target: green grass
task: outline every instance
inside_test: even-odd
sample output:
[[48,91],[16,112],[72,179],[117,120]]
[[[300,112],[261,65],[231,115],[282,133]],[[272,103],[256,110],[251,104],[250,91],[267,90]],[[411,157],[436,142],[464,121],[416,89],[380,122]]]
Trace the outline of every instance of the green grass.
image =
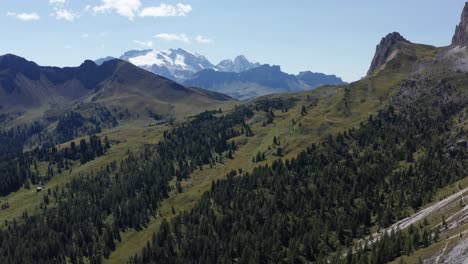
[[[207,167],[192,174],[191,178],[183,183],[183,193],[172,193],[170,198],[164,201],[161,206],[160,211],[162,218],[153,219],[147,227],[140,231],[134,230],[128,230],[122,233],[122,240],[106,262],[111,263],[125,263],[129,256],[139,253],[146,243],[158,229],[163,218],[170,219],[174,217],[172,213],[172,207],[178,212],[190,210],[202,196],[204,192],[209,191],[212,181],[218,179],[223,179],[229,171],[241,168],[245,171],[249,171],[255,167],[269,163],[280,158],[274,155],[276,147],[284,148],[284,158],[293,158],[301,151],[312,144],[318,142],[329,134],[336,134],[350,128],[357,126],[368,119],[369,115],[374,114],[383,109],[389,104],[390,98],[398,93],[398,83],[405,79],[414,62],[408,61],[408,56],[417,56],[425,59],[435,57],[435,48],[421,45],[415,45],[402,52],[404,56],[395,58],[400,61],[401,67],[386,69],[370,79],[359,81],[350,85],[352,102],[350,109],[346,109],[343,101],[344,93],[344,86],[336,87],[325,87],[310,91],[296,93],[273,95],[267,97],[293,98],[297,100],[294,107],[287,112],[275,111],[274,123],[264,127],[265,115],[259,112],[249,123],[255,133],[254,137],[247,138],[241,137],[233,140],[244,143],[236,153],[234,160],[226,160],[224,164],[211,168]],[[258,151],[267,153],[267,160],[259,163],[253,163],[252,158]],[[306,106],[308,112],[305,116],[301,115],[302,104]],[[273,146],[273,140],[275,136],[280,140],[280,146]],[[308,99],[319,98],[317,105],[313,105]],[[294,126],[292,122],[293,118],[297,122]]]
[[[107,136],[112,143],[109,153],[94,160],[82,165],[75,161],[71,171],[65,171],[54,176],[48,183],[44,185],[44,190],[51,189],[57,186],[60,186],[68,182],[74,177],[84,174],[95,172],[114,161],[121,161],[127,154],[128,150],[135,151],[142,147],[145,144],[152,144],[157,143],[161,136],[163,131],[170,128],[162,126],[158,127],[142,127],[141,124],[130,123],[105,132],[98,135],[102,137]],[[0,223],[4,223],[6,220],[10,221],[14,218],[19,219],[25,210],[31,215],[39,211],[39,205],[43,199],[43,193],[36,193],[36,186],[31,186],[30,190],[23,188],[0,199],[0,201],[8,201],[10,207],[4,210],[0,211]],[[47,164],[43,163],[39,165],[39,169],[43,174],[47,168]],[[68,142],[61,145],[69,145],[71,142]],[[78,138],[73,141],[79,141]]]
[[[233,140],[242,143],[233,160],[226,159],[224,164],[219,164],[212,168],[206,167],[193,173],[190,179],[183,182],[183,193],[174,192],[163,202],[158,213],[163,216],[153,220],[141,231],[131,229],[121,233],[122,242],[118,243],[116,249],[111,255],[107,263],[125,263],[128,257],[140,252],[142,248],[158,229],[163,218],[169,219],[173,218],[172,207],[178,212],[190,210],[207,190],[211,189],[212,180],[223,179],[230,170],[242,168],[245,172],[251,170],[255,167],[272,162],[280,157],[275,156],[277,147],[284,148],[284,158],[292,158],[311,144],[319,141],[329,134],[335,134],[356,126],[367,120],[369,115],[374,114],[383,109],[389,104],[391,97],[397,94],[399,82],[405,79],[414,62],[408,58],[414,56],[424,59],[435,57],[435,49],[429,46],[415,45],[403,46],[401,53],[390,66],[370,78],[350,84],[350,108],[346,108],[344,102],[344,86],[320,88],[313,91],[267,96],[271,97],[293,98],[297,101],[294,107],[287,112],[275,111],[274,123],[266,126],[262,125],[266,118],[261,112],[249,121],[255,134],[252,138],[240,137]],[[147,127],[151,120],[145,119],[125,123],[118,127],[104,132],[101,136],[107,135],[114,143],[109,154],[81,166],[76,166],[70,175],[66,172],[56,176],[45,186],[46,189],[63,184],[82,173],[88,173],[114,161],[120,161],[125,157],[128,149],[136,150],[145,144],[156,143],[164,130],[171,129],[167,127]],[[12,207],[1,212],[0,221],[20,216],[25,209],[31,212],[37,208],[41,200],[35,192],[22,189],[6,198]],[[221,107],[225,112],[242,102],[233,101],[218,103],[197,101],[195,109],[190,104],[190,97],[175,106],[175,113],[179,120],[183,120],[186,116],[195,114],[206,109],[217,109]],[[252,157],[259,151],[267,153],[267,160],[260,163],[252,163]],[[137,109],[141,103],[131,98],[130,104]],[[302,105],[307,106],[307,114],[302,117],[301,112]],[[273,136],[280,140],[280,146],[273,146]],[[119,102],[117,97],[113,102]],[[311,103],[317,100],[317,105]],[[294,118],[295,124],[291,123]]]

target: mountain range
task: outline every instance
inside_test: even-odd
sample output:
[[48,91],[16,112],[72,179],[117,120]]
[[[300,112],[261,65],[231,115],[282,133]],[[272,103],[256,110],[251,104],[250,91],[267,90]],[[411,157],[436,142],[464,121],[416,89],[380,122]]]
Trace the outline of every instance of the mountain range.
[[[325,85],[340,78],[308,71],[293,75],[284,73],[280,66],[262,65],[239,71],[242,60],[222,63],[227,71],[202,67],[182,84],[140,68],[128,60],[148,56],[181,75],[198,67],[176,54],[130,51],[121,59],[105,58],[97,63],[88,60],[77,67],[45,67],[14,55],[0,56],[0,224],[0,263],[207,263],[331,263],[335,264],[434,263],[466,264],[468,257],[468,63],[468,2],[450,46],[439,47],[411,42],[396,31],[381,38],[366,76],[351,84]],[[245,101],[236,100],[224,94],[256,96],[263,90],[271,94]],[[222,93],[194,87],[207,86]],[[317,89],[303,90],[324,85]]]
[[222,72],[209,69],[198,72],[189,79],[184,82],[187,86],[201,87],[210,90],[226,94],[234,98],[245,100],[269,94],[289,92],[296,92],[313,89],[325,85],[334,85],[345,84],[341,79],[333,75],[327,75],[319,73],[303,72],[296,76],[282,72],[280,66],[263,65],[258,67],[238,73],[234,72]]
[[[222,61],[217,65],[212,64],[207,58],[199,54],[187,51],[180,48],[179,49],[159,50],[132,50],[124,53],[119,59],[127,61],[139,67],[156,74],[181,83],[190,78],[193,74],[206,69],[211,69],[224,72],[241,72],[260,66],[260,63],[253,63],[248,60],[242,55],[237,57],[233,60],[228,59]],[[106,57],[95,60],[96,64],[101,64],[105,61],[115,59],[114,57]]]
[[97,107],[111,109],[115,112],[126,112],[136,116],[158,116],[163,119],[174,118],[183,113],[202,111],[221,102],[234,100],[228,96],[218,93],[201,89],[186,87],[166,78],[151,73],[122,60],[116,59],[106,61],[99,65],[89,59],[77,67],[68,67],[64,68],[39,66],[35,63],[14,55],[8,54],[0,57],[0,108],[4,114],[8,114],[8,120],[14,122],[17,118],[22,119],[45,117],[50,118],[58,117],[65,112],[78,109],[84,114]]
[[[296,76],[282,72],[279,66],[271,66],[266,64],[254,63],[250,62],[246,57],[241,55],[232,60],[228,59],[222,61],[216,65],[212,64],[206,57],[199,54],[187,51],[179,48],[180,49],[160,50],[134,50],[124,53],[119,59],[127,61],[141,68],[156,74],[189,86],[193,86],[224,93],[234,98],[244,100],[268,94],[275,93],[293,92],[313,89],[323,85],[330,85],[345,84],[342,80],[334,75],[327,75],[319,73],[304,72]],[[105,57],[95,61],[98,65],[108,60],[116,59],[112,57]]]

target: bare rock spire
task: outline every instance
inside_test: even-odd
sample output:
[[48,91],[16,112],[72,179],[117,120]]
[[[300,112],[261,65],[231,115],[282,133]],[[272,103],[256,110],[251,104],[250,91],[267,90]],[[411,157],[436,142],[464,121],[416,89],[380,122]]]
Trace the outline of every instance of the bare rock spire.
[[457,46],[468,46],[468,2],[466,3],[462,13],[461,18],[460,24],[456,27],[455,33],[452,40],[452,45]]
[[371,75],[374,71],[378,69],[387,62],[387,60],[391,54],[393,46],[400,42],[409,43],[411,43],[407,40],[397,32],[394,32],[389,34],[381,40],[380,44],[377,46],[375,54],[369,70],[367,75]]

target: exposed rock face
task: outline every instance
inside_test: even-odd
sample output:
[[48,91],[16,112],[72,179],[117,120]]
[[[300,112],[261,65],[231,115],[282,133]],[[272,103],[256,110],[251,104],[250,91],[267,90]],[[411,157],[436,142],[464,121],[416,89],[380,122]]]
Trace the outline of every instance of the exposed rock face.
[[453,37],[452,41],[452,45],[457,46],[468,46],[468,3],[465,3],[465,7],[464,8],[461,16],[461,20],[460,24],[456,27],[455,35]]
[[375,55],[371,64],[370,68],[368,72],[368,75],[372,74],[374,71],[383,65],[387,62],[387,60],[391,54],[393,46],[396,44],[401,42],[406,43],[411,43],[403,37],[397,32],[394,32],[389,34],[381,40],[380,44],[377,46]]
[[231,59],[221,61],[216,67],[217,70],[224,72],[234,72],[238,73],[262,66],[258,63],[253,63],[247,60],[245,56],[241,55],[237,57],[236,57],[234,61],[230,60]]

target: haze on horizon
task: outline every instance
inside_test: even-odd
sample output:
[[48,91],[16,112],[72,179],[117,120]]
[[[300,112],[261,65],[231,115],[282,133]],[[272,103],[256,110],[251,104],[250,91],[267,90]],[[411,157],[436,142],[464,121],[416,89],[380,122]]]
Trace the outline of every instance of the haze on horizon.
[[25,57],[42,65],[61,66],[73,66],[81,64],[83,60],[109,56],[120,56],[123,52],[133,49],[158,49],[181,48],[205,55],[213,63],[242,54],[254,61],[278,65],[286,72],[295,74],[307,70],[338,75],[348,82],[357,80],[365,75],[377,44],[383,36],[396,30],[410,41],[438,46],[448,46],[465,0],[448,1],[444,0],[386,1],[359,0],[355,1],[324,0],[314,1],[299,0],[292,4],[282,1],[219,1],[183,0],[173,1],[127,0],[123,1],[105,0],[41,0],[32,2],[27,0],[4,0],[0,6],[0,28],[4,34],[0,48],[0,54],[10,53]]

